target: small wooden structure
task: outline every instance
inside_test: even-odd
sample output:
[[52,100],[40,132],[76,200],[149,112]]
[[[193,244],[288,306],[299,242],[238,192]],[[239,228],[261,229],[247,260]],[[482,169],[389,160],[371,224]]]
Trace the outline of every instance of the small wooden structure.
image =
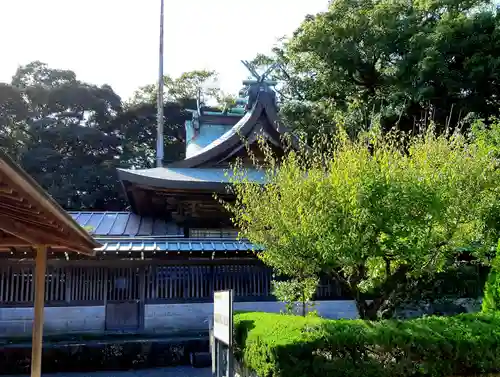
[[32,342],[31,377],[37,377],[41,376],[41,364],[43,333],[45,285],[45,278],[47,259],[47,248],[55,248],[90,255],[94,253],[93,249],[101,246],[82,228],[25,172],[6,155],[0,151],[0,251],[16,253],[17,248],[30,248],[36,250],[36,259],[35,276],[33,282],[35,286],[34,314]]

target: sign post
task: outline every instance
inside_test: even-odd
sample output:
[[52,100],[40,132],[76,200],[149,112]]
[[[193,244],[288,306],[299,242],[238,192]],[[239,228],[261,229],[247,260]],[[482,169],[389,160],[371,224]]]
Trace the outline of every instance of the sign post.
[[214,377],[234,377],[232,348],[233,346],[233,290],[219,291],[214,292],[214,307],[213,330],[212,360],[213,370]]

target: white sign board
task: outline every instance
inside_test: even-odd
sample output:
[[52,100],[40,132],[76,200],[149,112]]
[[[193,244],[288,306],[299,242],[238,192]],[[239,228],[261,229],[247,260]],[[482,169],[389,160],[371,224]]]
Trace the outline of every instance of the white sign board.
[[226,291],[218,291],[214,292],[214,312],[213,333],[214,337],[229,346],[232,346],[233,317],[233,295],[231,290]]

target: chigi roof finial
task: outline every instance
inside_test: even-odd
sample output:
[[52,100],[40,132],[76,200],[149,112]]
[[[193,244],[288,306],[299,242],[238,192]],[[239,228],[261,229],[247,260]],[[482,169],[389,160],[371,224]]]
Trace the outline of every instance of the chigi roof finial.
[[276,92],[271,88],[277,84],[277,82],[273,80],[267,80],[267,78],[271,72],[279,66],[278,62],[273,64],[262,74],[259,74],[251,63],[245,60],[242,60],[243,65],[245,66],[254,78],[242,81],[245,88],[240,91],[240,96],[244,95],[247,99],[246,109],[250,110],[255,103],[259,92],[265,92],[272,96],[274,104],[276,105]]

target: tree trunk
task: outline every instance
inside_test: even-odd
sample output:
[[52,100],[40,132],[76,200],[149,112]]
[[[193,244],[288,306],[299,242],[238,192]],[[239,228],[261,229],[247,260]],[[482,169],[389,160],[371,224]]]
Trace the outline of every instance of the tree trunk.
[[369,300],[361,298],[355,300],[359,315],[360,318],[366,320],[376,320],[387,319],[392,318],[394,312],[396,308],[397,304],[393,298],[396,297],[396,291],[388,297],[378,297],[372,300]]
[[368,305],[368,303],[363,299],[357,299],[355,300],[358,313],[359,317],[364,320],[375,320],[376,318],[376,313],[377,312],[373,313],[373,310],[369,310]]
[[356,304],[360,318],[367,320],[376,320],[392,318],[394,312],[398,304],[399,293],[405,290],[408,282],[406,276],[409,267],[403,265],[398,268],[399,269],[389,276],[379,289],[378,296],[372,300],[368,300],[357,290],[357,286],[351,288]]

